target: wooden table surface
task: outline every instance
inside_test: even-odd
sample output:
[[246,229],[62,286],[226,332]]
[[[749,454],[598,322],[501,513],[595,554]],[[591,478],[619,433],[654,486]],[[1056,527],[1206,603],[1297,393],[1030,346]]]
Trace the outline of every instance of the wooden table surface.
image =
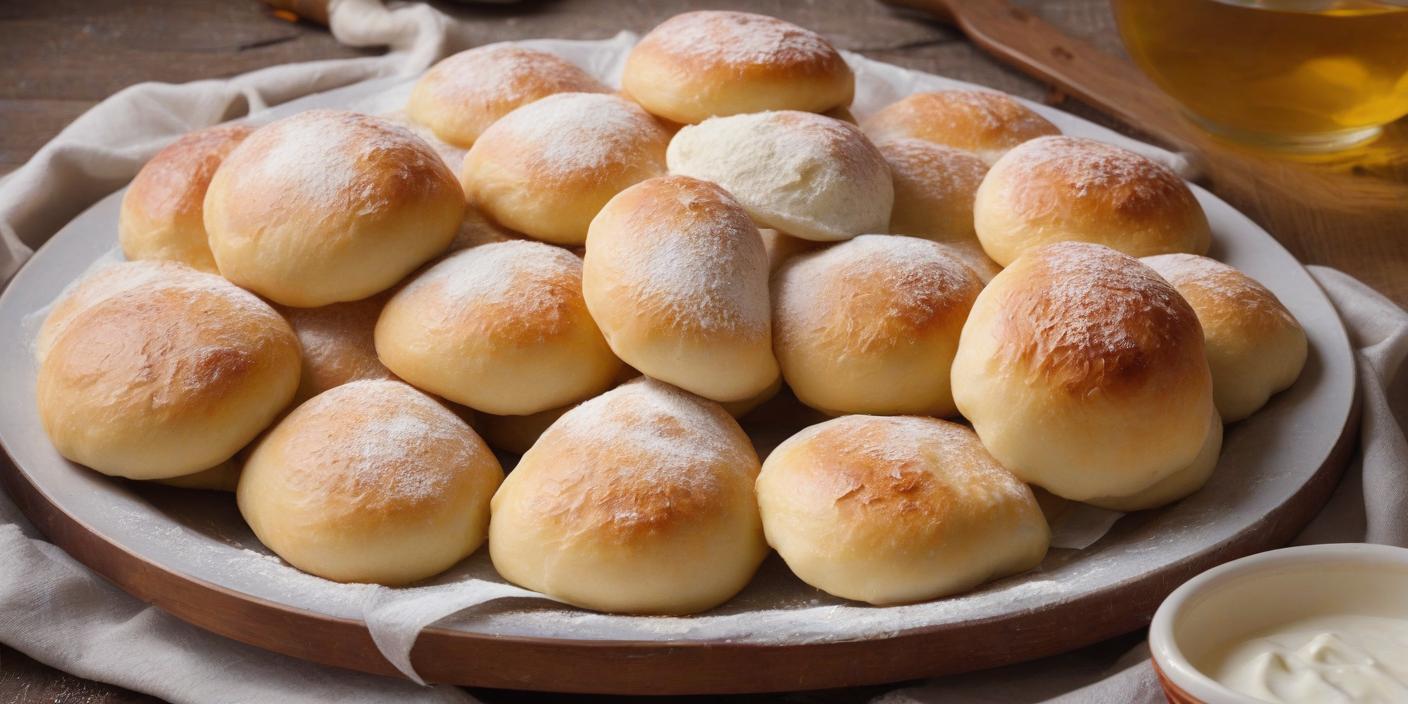
[[[125,86],[144,81],[178,82],[231,76],[273,64],[364,55],[363,51],[340,46],[320,27],[283,21],[252,0],[7,0],[0,4],[0,175],[15,169],[84,110]],[[483,6],[437,3],[440,8],[463,19],[479,42],[546,36],[605,39],[623,28],[641,33],[676,12],[701,6],[730,7],[775,15],[824,33],[841,48],[900,65],[943,74],[1048,102],[1136,137],[1141,133],[1080,104],[1066,101],[1040,84],[986,57],[950,28],[914,14],[892,10],[872,0],[815,0],[806,3],[777,0],[694,2],[687,0],[563,0]],[[1408,228],[1408,224],[1346,239],[1281,237],[1302,261],[1335,265],[1368,281],[1402,305],[1408,305]],[[0,645],[0,704],[31,701],[109,704],[156,701],[150,697],[64,674]],[[1067,31],[1112,52],[1121,52],[1106,0],[1028,0],[1018,3]],[[877,689],[787,696],[795,702],[860,702]],[[489,701],[537,701],[537,697],[475,692]]]

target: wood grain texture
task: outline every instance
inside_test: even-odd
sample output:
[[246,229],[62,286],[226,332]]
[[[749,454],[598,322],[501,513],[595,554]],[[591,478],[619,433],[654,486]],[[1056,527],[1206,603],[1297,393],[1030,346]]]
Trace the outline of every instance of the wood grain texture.
[[[339,46],[320,28],[276,20],[268,9],[251,0],[5,0],[0,7],[0,175],[15,168],[82,111],[113,92],[140,81],[177,82],[226,76],[280,63],[363,55],[360,51]],[[906,67],[940,73],[1046,102],[1140,138],[1150,134],[1122,124],[988,57],[951,27],[919,13],[889,9],[872,0],[692,2],[688,0],[565,0],[481,7],[438,2],[438,7],[463,19],[474,42],[545,36],[605,38],[623,28],[643,32],[669,15],[697,7],[731,7],[773,14],[825,33],[841,47]],[[1309,262],[1330,263],[1375,282],[1402,304],[1408,303],[1408,234],[1398,222],[1367,229],[1351,237],[1333,236],[1295,244],[1297,255]],[[87,704],[153,701],[146,697],[60,673],[0,646],[0,702],[61,701]],[[1059,28],[1105,51],[1120,52],[1106,0],[1028,0],[1019,4]],[[788,696],[790,702],[861,702],[873,695],[874,689]],[[543,701],[542,695],[475,691],[488,701]]]

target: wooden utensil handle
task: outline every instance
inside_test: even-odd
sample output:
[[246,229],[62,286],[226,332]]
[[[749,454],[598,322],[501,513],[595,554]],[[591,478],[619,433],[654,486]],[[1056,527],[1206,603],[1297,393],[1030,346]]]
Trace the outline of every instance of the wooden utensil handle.
[[1066,34],[1043,20],[1002,0],[883,0],[889,4],[908,7],[930,13],[957,26],[977,45],[1007,63],[1177,148],[1185,149],[1198,140],[1191,132],[1193,128],[1179,112],[1179,108],[1131,63]]

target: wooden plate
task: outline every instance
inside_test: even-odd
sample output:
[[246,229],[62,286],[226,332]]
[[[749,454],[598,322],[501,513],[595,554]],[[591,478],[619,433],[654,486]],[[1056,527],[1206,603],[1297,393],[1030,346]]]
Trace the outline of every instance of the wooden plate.
[[[1166,509],[1125,516],[1098,542],[1083,550],[1053,550],[1039,570],[995,582],[967,595],[918,605],[875,608],[832,599],[799,583],[774,557],[744,594],[712,612],[694,617],[623,617],[592,614],[536,599],[506,599],[484,604],[424,630],[410,654],[416,670],[428,680],[490,687],[633,694],[752,692],[840,687],[980,669],[1069,650],[1144,626],[1163,597],[1184,580],[1218,563],[1288,542],[1324,505],[1350,453],[1357,426],[1354,361],[1346,335],[1334,309],[1305,270],[1264,231],[1210,194],[1195,188],[1215,230],[1214,256],[1247,271],[1270,287],[1307,327],[1311,356],[1299,381],[1249,420],[1229,426],[1219,467],[1206,489]],[[63,461],[46,441],[33,403],[34,371],[26,340],[38,320],[33,315],[114,245],[119,194],[112,194],[69,224],[22,269],[0,300],[0,329],[13,343],[0,350],[0,440],[14,463],[0,468],[5,487],[35,524],[59,546],[125,590],[197,625],[247,643],[317,662],[384,674],[398,673],[374,643],[363,614],[381,598],[400,598],[412,592],[327,583],[297,572],[267,555],[240,520],[229,496],[113,480]],[[284,106],[275,115],[314,106],[351,105],[371,92],[404,91],[409,82],[400,80],[347,89]],[[482,552],[438,582],[494,578]],[[1069,133],[1108,138],[1105,130],[1042,107]]]

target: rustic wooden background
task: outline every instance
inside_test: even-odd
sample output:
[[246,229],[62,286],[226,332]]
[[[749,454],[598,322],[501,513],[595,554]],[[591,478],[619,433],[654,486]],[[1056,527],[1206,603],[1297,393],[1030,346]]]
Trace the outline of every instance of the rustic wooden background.
[[[254,0],[0,0],[0,176],[14,169],[88,107],[125,86],[144,81],[178,82],[231,76],[273,64],[363,55],[361,51],[339,46],[323,28],[282,21]],[[483,42],[543,36],[606,38],[625,28],[641,33],[679,10],[703,6],[738,8],[775,15],[824,33],[840,47],[881,60],[972,81],[1030,98],[1062,103],[1062,96],[986,57],[950,28],[916,14],[892,10],[873,0],[752,1],[628,0],[527,1],[502,5],[434,3],[462,19]],[[1408,304],[1408,233],[1395,226],[1352,239],[1286,237],[1296,254],[1309,263],[1331,263],[1367,280],[1402,304]],[[149,697],[57,672],[0,645],[0,704],[27,702],[123,703],[156,701]],[[1021,5],[1068,32],[1112,52],[1121,52],[1106,0],[1018,0]],[[860,702],[879,690],[788,695],[793,702]],[[1064,102],[1062,108],[1135,136],[1141,134],[1077,103]],[[542,701],[538,698],[500,692],[479,694],[489,701]],[[1112,647],[1123,648],[1132,640],[1124,639]]]

